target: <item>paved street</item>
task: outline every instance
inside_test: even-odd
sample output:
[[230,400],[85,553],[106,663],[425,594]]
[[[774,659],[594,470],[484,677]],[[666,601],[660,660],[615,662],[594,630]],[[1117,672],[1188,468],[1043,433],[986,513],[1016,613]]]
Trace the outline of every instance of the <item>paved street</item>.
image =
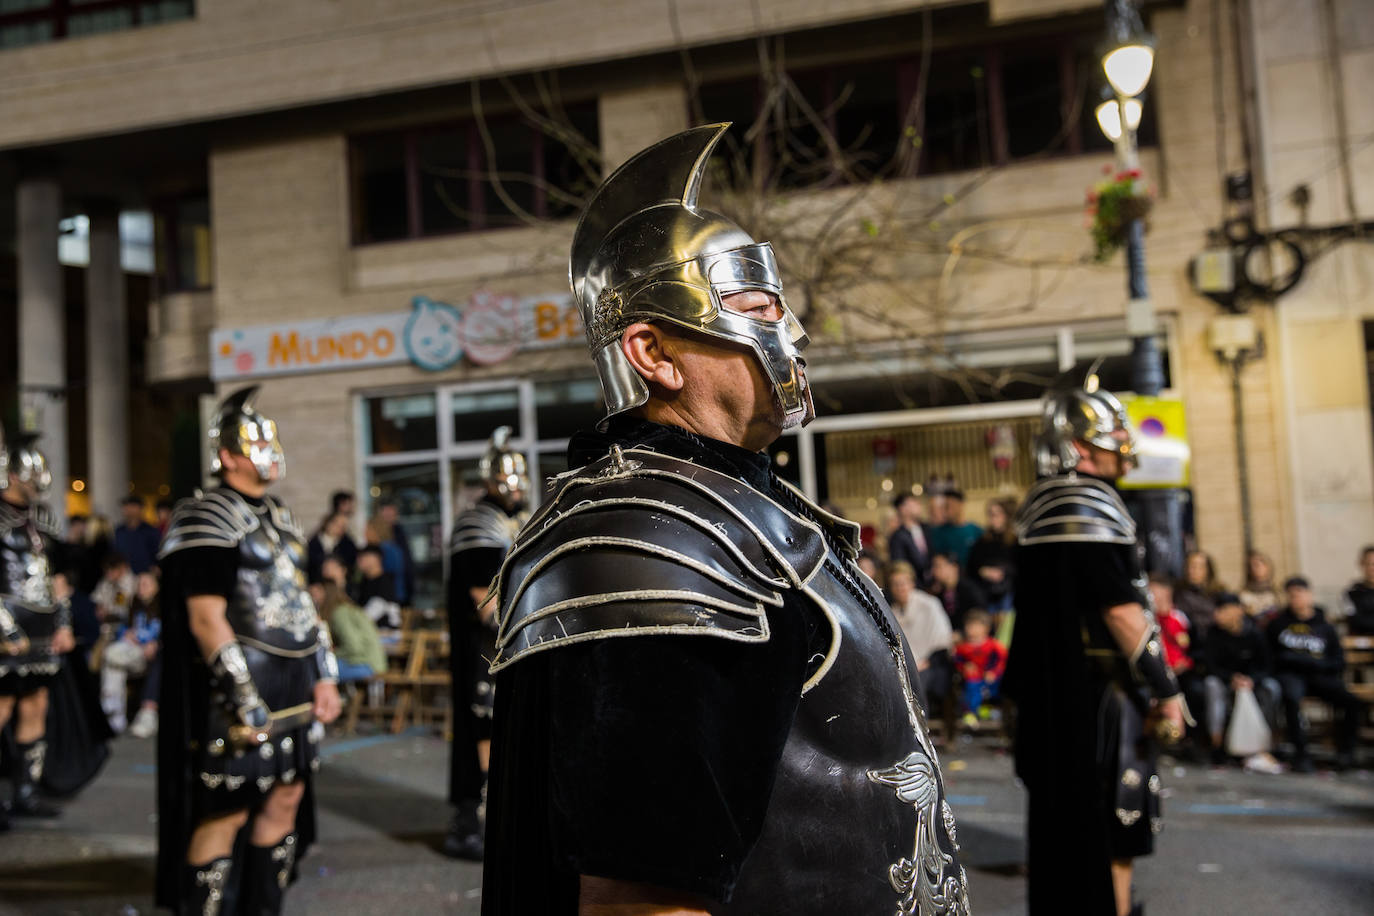
[[[1270,777],[1190,767],[1166,773],[1168,825],[1158,854],[1143,867],[1138,882],[1152,913],[1216,916],[1319,912],[1327,916],[1367,916],[1374,893],[1374,782],[1369,773]],[[322,841],[302,866],[302,878],[287,900],[292,914],[476,914],[480,906],[480,868],[444,859],[437,851],[448,813],[442,797],[445,750],[440,741],[422,734],[341,739],[327,743],[320,785]],[[115,754],[102,775],[52,826],[29,827],[0,836],[0,916],[22,914],[134,916],[151,911],[154,829],[152,743],[126,738],[115,742]],[[971,880],[975,912],[983,916],[1010,916],[1024,911],[1021,832],[1022,795],[1012,782],[1010,762],[986,738],[944,754],[944,764]],[[1075,890],[1072,863],[1063,864],[1065,899]]]

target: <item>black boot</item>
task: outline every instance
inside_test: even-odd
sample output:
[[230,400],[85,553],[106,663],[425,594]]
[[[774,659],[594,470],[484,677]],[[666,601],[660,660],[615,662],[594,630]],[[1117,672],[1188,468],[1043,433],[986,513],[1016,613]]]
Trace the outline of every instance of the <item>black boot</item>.
[[276,845],[265,847],[250,845],[246,848],[242,889],[243,903],[239,912],[244,916],[278,916],[281,912],[284,891],[291,880],[298,840],[294,834],[289,834]]
[[16,817],[51,818],[59,816],[60,810],[48,804],[39,797],[38,786],[42,776],[46,752],[46,742],[41,739],[31,743],[16,745],[18,759],[13,774],[14,786],[10,814]]
[[447,834],[443,843],[442,851],[446,856],[473,861],[482,861],[484,854],[484,838],[479,803],[472,800],[465,800],[457,806]]
[[226,899],[229,892],[232,858],[225,857],[213,860],[202,865],[184,865],[182,885],[184,896],[181,908],[182,916],[220,916],[221,912],[230,912]]

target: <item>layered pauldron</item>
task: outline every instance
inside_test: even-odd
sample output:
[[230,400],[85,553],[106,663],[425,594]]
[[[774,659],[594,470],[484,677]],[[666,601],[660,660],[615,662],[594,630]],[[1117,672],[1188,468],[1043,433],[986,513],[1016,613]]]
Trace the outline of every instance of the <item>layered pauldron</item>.
[[1022,546],[1051,543],[1088,542],[1135,545],[1137,532],[1135,522],[1115,489],[1098,478],[1070,473],[1040,479],[1029,490],[1015,521],[1015,529],[1018,541]]
[[493,548],[505,551],[510,547],[522,520],[520,516],[509,516],[497,506],[487,501],[481,501],[471,508],[459,514],[455,520],[448,553],[455,554],[471,549]]
[[768,609],[782,606],[784,590],[800,588],[823,564],[827,547],[819,528],[789,513],[741,481],[694,464],[646,450],[614,450],[609,456],[560,477],[556,492],[522,530],[497,577],[500,617],[494,672],[530,654],[568,643],[635,635],[698,635],[744,642],[765,642],[769,639]]

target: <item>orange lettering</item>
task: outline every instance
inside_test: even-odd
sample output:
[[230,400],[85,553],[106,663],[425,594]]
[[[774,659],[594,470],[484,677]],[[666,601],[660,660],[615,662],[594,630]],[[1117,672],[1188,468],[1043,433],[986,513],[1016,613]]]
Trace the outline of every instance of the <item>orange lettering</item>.
[[534,306],[536,337],[540,340],[549,340],[557,337],[560,331],[558,309],[553,303],[541,302]]
[[277,365],[298,364],[301,360],[301,353],[299,340],[297,332],[291,331],[287,337],[284,344],[279,333],[273,333],[269,349],[268,362],[269,366]]
[[393,352],[395,345],[395,340],[394,335],[388,328],[381,328],[373,333],[372,343],[374,354],[379,357],[384,357],[388,356]]

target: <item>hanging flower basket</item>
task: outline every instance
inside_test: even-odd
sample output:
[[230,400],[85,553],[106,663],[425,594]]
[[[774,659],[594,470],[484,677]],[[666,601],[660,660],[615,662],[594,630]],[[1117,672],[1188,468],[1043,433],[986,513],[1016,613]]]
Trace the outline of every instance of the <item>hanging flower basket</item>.
[[[1113,177],[1099,183],[1087,192],[1086,205],[1088,226],[1094,245],[1094,259],[1099,262],[1106,261],[1125,243],[1129,224],[1134,220],[1147,218],[1154,203],[1153,190],[1147,187],[1138,168],[1116,173]],[[1110,165],[1103,170],[1110,175]]]

